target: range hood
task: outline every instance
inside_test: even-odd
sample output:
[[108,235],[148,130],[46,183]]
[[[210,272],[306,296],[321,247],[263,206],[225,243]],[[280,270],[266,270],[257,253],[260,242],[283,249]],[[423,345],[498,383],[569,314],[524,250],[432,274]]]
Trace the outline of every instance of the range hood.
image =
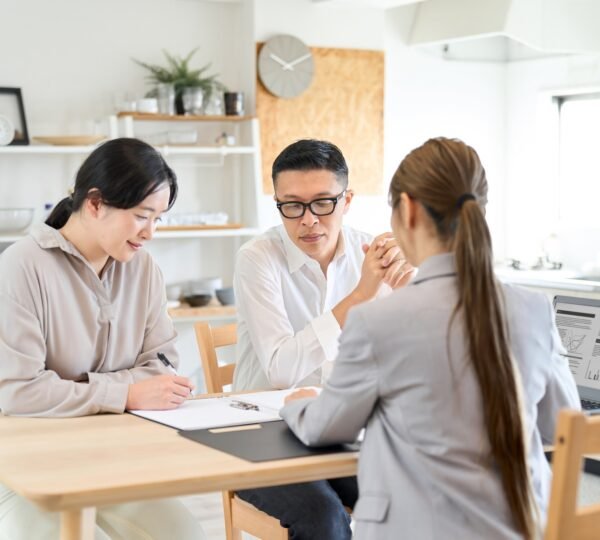
[[600,20],[600,0],[426,0],[415,6],[415,16],[408,44],[421,47],[446,59],[485,61],[509,61],[570,54],[600,53],[600,32],[597,27]]
[[314,3],[327,3],[337,5],[355,5],[387,9],[404,5],[425,1],[426,0],[310,0]]

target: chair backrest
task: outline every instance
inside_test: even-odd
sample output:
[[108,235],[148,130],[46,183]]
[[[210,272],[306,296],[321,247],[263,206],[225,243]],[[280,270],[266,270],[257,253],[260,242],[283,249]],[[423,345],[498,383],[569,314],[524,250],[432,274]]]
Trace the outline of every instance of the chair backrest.
[[552,460],[553,477],[547,524],[544,540],[591,540],[599,538],[600,530],[600,504],[577,508],[578,489],[584,455],[600,453],[600,416],[587,416],[578,411],[564,410],[559,413],[555,437],[555,448]]
[[227,385],[232,383],[235,364],[230,364],[219,366],[217,357],[216,348],[224,346],[233,345],[237,343],[237,324],[233,323],[226,325],[212,328],[207,322],[199,322],[194,325],[195,332],[203,369],[207,390],[210,393],[219,393],[223,391],[223,386]]

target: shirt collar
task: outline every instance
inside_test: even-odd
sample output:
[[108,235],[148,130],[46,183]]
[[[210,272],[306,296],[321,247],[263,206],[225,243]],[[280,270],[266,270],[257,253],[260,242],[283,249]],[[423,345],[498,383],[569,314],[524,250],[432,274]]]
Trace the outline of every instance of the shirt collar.
[[[303,265],[313,266],[318,264],[316,260],[310,257],[305,253],[290,239],[284,226],[280,224],[279,228],[279,234],[282,240],[289,272],[293,273],[300,269]],[[346,252],[346,244],[344,226],[340,230],[337,247],[332,262],[344,256]]]
[[418,268],[418,273],[410,283],[416,285],[422,282],[440,277],[452,276],[456,275],[455,259],[453,253],[444,253],[431,256],[421,263],[421,264]]
[[[30,230],[30,235],[42,249],[50,249],[57,248],[83,261],[87,266],[91,267],[89,263],[76,247],[57,230],[50,226],[42,223],[35,226]],[[107,275],[107,270],[114,264],[114,260],[110,256],[103,272],[103,276]]]

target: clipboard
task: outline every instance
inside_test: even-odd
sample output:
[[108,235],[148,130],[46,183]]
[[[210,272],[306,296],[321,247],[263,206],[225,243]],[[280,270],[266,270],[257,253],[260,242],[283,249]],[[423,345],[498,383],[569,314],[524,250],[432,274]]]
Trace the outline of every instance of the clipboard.
[[216,428],[246,424],[258,424],[282,420],[278,412],[284,405],[284,400],[287,395],[295,391],[294,389],[280,390],[227,395],[215,397],[201,397],[189,399],[176,409],[164,410],[130,410],[129,413],[180,430],[196,430]]
[[296,437],[283,420],[273,422],[218,428],[195,430],[178,430],[179,435],[191,440],[251,462],[258,462],[343,452],[355,452],[359,450],[359,444],[342,444],[323,447],[309,447],[305,445]]

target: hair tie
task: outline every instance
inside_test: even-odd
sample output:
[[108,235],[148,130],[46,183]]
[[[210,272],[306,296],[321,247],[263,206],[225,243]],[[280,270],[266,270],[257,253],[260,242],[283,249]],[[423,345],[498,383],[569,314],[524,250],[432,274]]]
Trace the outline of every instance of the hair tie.
[[457,200],[456,207],[459,211],[461,209],[464,203],[468,200],[476,200],[476,197],[471,193],[463,193]]

